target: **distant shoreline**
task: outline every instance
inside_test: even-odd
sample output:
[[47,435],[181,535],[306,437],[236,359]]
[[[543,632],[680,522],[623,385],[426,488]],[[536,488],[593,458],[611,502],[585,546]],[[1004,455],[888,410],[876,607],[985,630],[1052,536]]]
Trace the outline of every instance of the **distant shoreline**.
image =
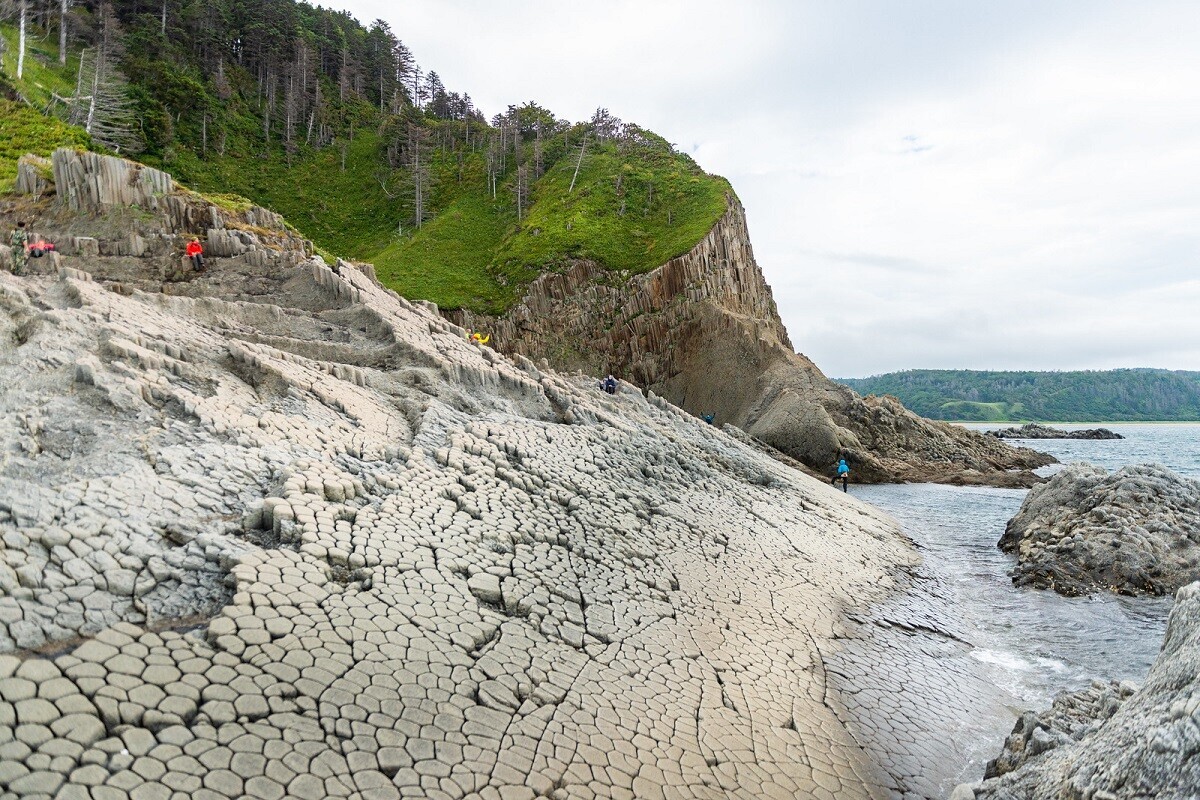
[[983,425],[987,426],[1018,425],[1033,423],[1050,426],[1092,426],[1101,425],[1105,426],[1118,425],[1200,425],[1200,420],[1183,420],[1129,421],[1106,421],[1102,420],[1081,422],[1077,421],[1029,420],[935,420],[954,425]]

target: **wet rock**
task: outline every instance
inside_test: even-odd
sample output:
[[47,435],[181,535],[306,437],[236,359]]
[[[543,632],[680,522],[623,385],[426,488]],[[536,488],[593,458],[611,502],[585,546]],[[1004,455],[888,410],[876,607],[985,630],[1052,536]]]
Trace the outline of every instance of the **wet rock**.
[[1054,428],[1037,423],[1028,423],[1018,427],[1013,427],[984,432],[986,435],[1003,439],[1063,439],[1100,440],[1123,439],[1124,437],[1106,428],[1084,429],[1068,431]]
[[1200,781],[1200,761],[1192,744],[1196,737],[1195,711],[1200,704],[1200,583],[1193,583],[1178,591],[1161,652],[1139,690],[1128,684],[1097,682],[1083,691],[1058,696],[1048,711],[1024,714],[1006,741],[1001,755],[988,766],[987,780],[973,788],[976,800],[1049,800],[1063,797],[1096,798],[1157,798],[1176,800],[1195,797]]
[[1070,597],[1102,590],[1125,594],[1165,595],[1200,577],[1200,481],[1183,477],[1159,465],[1129,466],[1112,473],[1088,464],[1071,464],[1046,483],[1032,489],[1016,515],[1009,522],[998,546],[1018,557],[1012,576],[1015,584],[1052,589]]

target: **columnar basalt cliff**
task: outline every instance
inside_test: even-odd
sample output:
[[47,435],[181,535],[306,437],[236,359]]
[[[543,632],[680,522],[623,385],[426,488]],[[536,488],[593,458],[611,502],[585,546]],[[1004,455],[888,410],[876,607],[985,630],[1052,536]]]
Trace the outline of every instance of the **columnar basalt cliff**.
[[543,275],[530,286],[522,301],[500,319],[453,311],[450,318],[466,327],[488,329],[499,349],[545,361],[558,369],[614,374],[654,391],[694,414],[714,413],[718,423],[730,423],[817,470],[826,471],[842,453],[851,457],[856,479],[870,481],[931,481],[1003,485],[1029,485],[1037,479],[1029,470],[1052,462],[1053,458],[952,426],[915,417],[892,398],[864,398],[826,378],[810,360],[794,351],[769,288],[754,258],[742,206],[731,196],[728,211],[696,247],[647,274],[628,277],[612,273],[589,261],[575,261],[561,271]]

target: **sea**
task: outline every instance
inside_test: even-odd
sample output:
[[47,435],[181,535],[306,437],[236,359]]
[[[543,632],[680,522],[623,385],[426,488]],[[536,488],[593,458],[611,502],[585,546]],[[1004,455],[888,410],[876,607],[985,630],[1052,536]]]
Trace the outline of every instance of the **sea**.
[[[893,515],[923,553],[926,570],[939,578],[956,602],[963,626],[973,632],[971,657],[977,659],[996,684],[1016,697],[1026,709],[1047,708],[1056,693],[1085,687],[1093,680],[1128,680],[1139,684],[1159,651],[1172,602],[1171,598],[1130,598],[1101,593],[1087,598],[1067,598],[1050,591],[1013,587],[1009,574],[1016,561],[996,546],[1008,520],[1017,512],[1028,490],[957,487],[929,484],[850,486],[851,493]],[[1125,437],[1119,440],[1009,440],[1053,455],[1063,463],[1038,470],[1049,475],[1071,462],[1085,461],[1112,471],[1131,464],[1159,463],[1185,476],[1200,479],[1200,423],[1098,423],[1087,425],[1053,425],[1068,430],[1103,426]],[[973,429],[986,430],[1007,425],[967,424]]]

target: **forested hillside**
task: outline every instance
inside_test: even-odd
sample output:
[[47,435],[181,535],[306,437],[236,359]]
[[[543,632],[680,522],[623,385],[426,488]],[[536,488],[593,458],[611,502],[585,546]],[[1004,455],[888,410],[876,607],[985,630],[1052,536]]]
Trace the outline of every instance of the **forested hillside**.
[[927,418],[946,420],[1073,422],[1113,421],[1200,421],[1200,373],[1151,369],[1124,369],[1107,371],[1031,372],[1027,371],[911,370],[858,379],[838,379],[863,395],[893,395],[914,412]]
[[240,195],[279,211],[328,253],[374,261],[382,279],[407,296],[493,313],[506,307],[538,272],[574,258],[588,258],[622,274],[650,269],[691,248],[725,211],[729,185],[707,174],[663,138],[599,109],[591,119],[573,124],[533,102],[509,106],[488,118],[465,91],[450,89],[379,19],[367,27],[347,14],[288,0],[184,0],[81,2],[74,0],[0,0],[4,92],[16,105],[5,106],[5,119],[19,119],[20,136],[0,147],[0,190],[11,180],[20,151],[46,152],[65,143],[118,152],[167,170],[193,188],[209,193]]

